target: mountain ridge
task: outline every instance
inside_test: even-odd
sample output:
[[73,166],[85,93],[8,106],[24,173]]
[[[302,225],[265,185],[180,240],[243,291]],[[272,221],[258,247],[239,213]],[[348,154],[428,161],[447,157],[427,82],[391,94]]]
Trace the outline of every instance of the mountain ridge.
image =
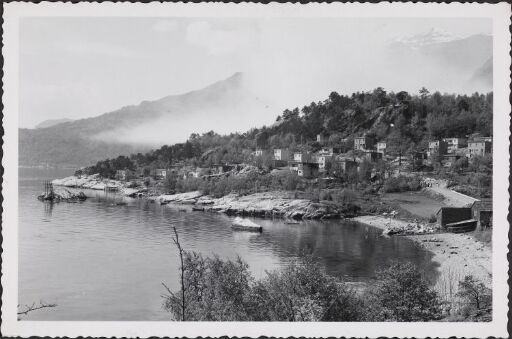
[[[19,128],[19,165],[35,165],[43,163],[58,164],[62,163],[80,166],[101,159],[118,155],[147,150],[156,145],[139,145],[135,143],[128,142],[130,131],[146,124],[154,124],[163,118],[171,121],[183,118],[198,117],[201,113],[212,107],[216,108],[220,111],[231,105],[238,104],[237,99],[247,99],[252,95],[243,87],[243,74],[238,72],[227,78],[213,83],[200,89],[187,92],[183,94],[171,95],[152,101],[143,101],[137,105],[125,106],[119,109],[92,117],[60,123],[46,128],[38,129]],[[169,126],[169,134],[175,133],[184,126]],[[114,138],[122,134],[128,131],[128,140]]]

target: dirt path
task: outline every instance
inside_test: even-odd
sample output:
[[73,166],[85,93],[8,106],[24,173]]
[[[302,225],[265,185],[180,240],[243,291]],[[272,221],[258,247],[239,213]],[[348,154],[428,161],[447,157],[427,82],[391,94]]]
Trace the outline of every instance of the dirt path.
[[443,196],[444,198],[443,203],[448,206],[455,207],[465,207],[474,203],[477,199],[457,192],[447,188],[447,184],[446,180],[430,180],[431,186],[427,187],[426,186],[426,190]]

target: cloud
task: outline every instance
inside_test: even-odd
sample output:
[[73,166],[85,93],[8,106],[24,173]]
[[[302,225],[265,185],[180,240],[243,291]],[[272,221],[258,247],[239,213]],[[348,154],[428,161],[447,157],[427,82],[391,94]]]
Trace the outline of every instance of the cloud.
[[114,58],[138,58],[142,56],[140,52],[118,45],[112,43],[108,43],[93,41],[84,42],[80,41],[67,41],[63,42],[58,42],[54,43],[55,47],[66,53],[84,56],[94,56]]
[[166,32],[170,32],[175,31],[177,27],[177,23],[176,21],[166,20],[158,20],[152,25],[152,29],[157,32],[163,33]]
[[218,56],[230,54],[246,47],[249,41],[242,31],[215,29],[207,21],[197,21],[189,24],[186,31],[186,39],[190,44],[206,48],[210,54]]

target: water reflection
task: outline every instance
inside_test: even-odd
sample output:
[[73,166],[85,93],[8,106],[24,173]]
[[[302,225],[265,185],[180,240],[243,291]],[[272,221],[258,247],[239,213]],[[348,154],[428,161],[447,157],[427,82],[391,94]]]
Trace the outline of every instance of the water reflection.
[[[20,173],[19,192],[19,302],[23,304],[42,299],[49,302],[55,302],[60,306],[48,312],[35,313],[26,320],[164,320],[169,317],[161,308],[162,281],[174,289],[178,288],[178,258],[171,240],[173,225],[178,229],[183,248],[207,255],[217,254],[225,258],[235,258],[238,254],[246,261],[257,278],[264,277],[265,271],[278,268],[297,256],[305,249],[309,249],[329,274],[341,276],[350,281],[364,281],[373,277],[377,269],[393,260],[412,261],[431,273],[434,269],[428,254],[406,238],[381,238],[380,231],[350,222],[331,221],[325,222],[302,222],[296,225],[285,224],[282,220],[254,220],[265,228],[262,234],[233,232],[230,227],[232,219],[224,215],[204,212],[180,212],[180,206],[161,206],[143,199],[122,198],[117,192],[87,191],[89,199],[82,203],[70,204],[63,202],[53,205],[40,202],[35,197],[39,193],[41,180],[47,177],[63,177],[70,173]],[[122,199],[127,204],[119,206],[114,203]]]
[[43,201],[44,207],[44,212],[46,217],[50,218],[52,215],[53,210],[54,206],[54,203],[51,201],[45,201],[44,203]]

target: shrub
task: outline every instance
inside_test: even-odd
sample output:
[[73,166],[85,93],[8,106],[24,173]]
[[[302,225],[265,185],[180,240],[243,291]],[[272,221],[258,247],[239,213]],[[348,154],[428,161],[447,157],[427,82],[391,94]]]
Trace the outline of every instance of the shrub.
[[307,256],[301,260],[292,262],[280,272],[276,271],[267,273],[267,277],[256,283],[253,289],[252,298],[253,319],[263,321],[354,321],[360,319],[362,315],[362,306],[352,290],[324,272],[311,256]]
[[[190,321],[338,321],[352,321],[362,318],[362,305],[353,291],[333,277],[327,275],[310,255],[291,263],[281,271],[267,272],[267,277],[255,282],[248,270],[248,265],[239,258],[234,261],[217,258],[204,258],[199,254],[192,252],[184,252],[185,320]],[[164,297],[164,308],[171,313],[174,319],[178,320],[182,319],[182,291],[174,292],[168,290],[169,294]]]
[[409,263],[397,263],[392,265],[388,268],[377,273],[377,282],[371,287],[367,293],[368,310],[367,315],[368,320],[373,321],[427,321],[440,319],[441,315],[441,302],[436,292],[430,289],[427,282],[413,265]]
[[[216,256],[212,258],[203,258],[200,254],[184,251],[184,263],[185,309],[185,321],[232,321],[237,320],[241,321],[249,319],[245,306],[250,290],[249,285],[252,279],[247,264],[238,257],[235,261],[223,260]],[[169,311],[176,320],[182,319],[182,296],[181,289],[179,293],[173,293],[169,291],[169,295],[165,296],[164,308]]]
[[459,282],[459,289],[456,295],[460,297],[466,302],[466,306],[464,312],[470,314],[483,310],[488,309],[492,307],[492,291],[488,288],[481,282],[470,275],[467,275],[463,280]]
[[397,176],[399,177],[391,177],[386,180],[383,187],[385,193],[390,193],[397,192],[412,191],[416,191],[421,189],[421,184],[420,180],[416,177]]

